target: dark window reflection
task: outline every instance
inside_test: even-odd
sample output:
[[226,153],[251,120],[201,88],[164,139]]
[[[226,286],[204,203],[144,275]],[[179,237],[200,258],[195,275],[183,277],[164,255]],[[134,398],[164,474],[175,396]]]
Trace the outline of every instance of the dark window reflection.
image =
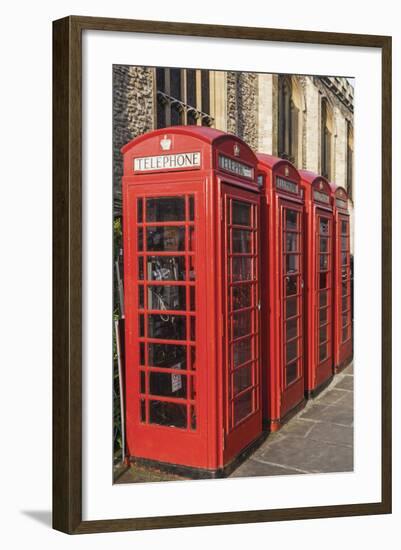
[[187,407],[184,405],[173,403],[168,403],[161,401],[149,401],[149,421],[152,423],[168,426],[182,428],[187,428]]
[[285,213],[285,224],[287,229],[296,230],[297,228],[297,218],[298,214],[296,211],[290,210],[286,210]]
[[232,224],[244,225],[249,226],[251,225],[251,205],[247,203],[242,202],[233,200],[232,203]]
[[177,368],[186,369],[187,365],[186,346],[181,345],[149,343],[148,346],[148,362],[149,366],[152,366],[164,368]]
[[186,290],[184,286],[176,286],[170,285],[156,286],[148,286],[148,309],[153,310],[177,310],[186,311]]
[[181,251],[185,249],[185,227],[159,226],[161,227],[147,227],[147,249],[150,251]]
[[148,338],[155,338],[173,340],[186,340],[186,316],[154,314],[148,315]]
[[148,198],[146,201],[146,221],[149,222],[176,221],[185,221],[185,197],[158,197],[156,198]]

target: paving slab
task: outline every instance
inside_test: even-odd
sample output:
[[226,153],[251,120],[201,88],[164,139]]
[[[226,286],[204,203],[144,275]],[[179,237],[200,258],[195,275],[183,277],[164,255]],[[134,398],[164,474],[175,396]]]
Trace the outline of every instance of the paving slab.
[[337,382],[335,388],[339,389],[352,391],[353,389],[353,376],[351,375],[346,375],[343,377]]
[[310,439],[333,444],[346,445],[352,447],[353,443],[353,431],[352,427],[339,425],[325,422],[314,423],[314,424],[307,436],[308,441]]
[[296,470],[291,468],[287,468],[281,465],[271,464],[265,462],[261,462],[252,458],[251,458],[234,471],[231,477],[242,477],[265,476],[290,475],[299,474],[300,472]]

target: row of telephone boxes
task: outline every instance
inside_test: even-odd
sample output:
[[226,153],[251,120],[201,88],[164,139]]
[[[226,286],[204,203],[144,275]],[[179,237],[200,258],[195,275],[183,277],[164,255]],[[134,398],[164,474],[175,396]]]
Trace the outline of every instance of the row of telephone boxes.
[[333,375],[349,363],[353,354],[350,222],[346,190],[311,172],[297,170],[289,161],[254,152],[238,137],[207,127],[178,126],[143,134],[124,146],[123,207],[125,323],[125,387],[127,455],[132,458],[177,469],[196,477],[215,477],[225,475],[269,432],[274,431],[331,381]]

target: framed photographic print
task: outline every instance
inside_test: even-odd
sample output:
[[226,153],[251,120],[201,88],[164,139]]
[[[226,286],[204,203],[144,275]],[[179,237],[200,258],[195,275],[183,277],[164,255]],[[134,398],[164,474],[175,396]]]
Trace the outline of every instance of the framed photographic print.
[[79,17],[54,21],[53,104],[54,357],[53,362],[53,528],[70,534],[391,513],[391,37]]

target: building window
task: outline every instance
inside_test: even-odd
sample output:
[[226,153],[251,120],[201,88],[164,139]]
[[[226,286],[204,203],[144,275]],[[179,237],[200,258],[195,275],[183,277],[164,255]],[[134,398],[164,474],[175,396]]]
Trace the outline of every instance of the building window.
[[209,115],[210,107],[210,94],[209,71],[205,70],[165,68],[156,68],[156,88],[157,104],[156,127],[161,128],[176,125],[193,125],[214,126],[214,119]]
[[332,118],[327,99],[322,97],[321,108],[321,174],[326,178],[330,180],[331,178],[331,158],[332,136]]
[[298,164],[298,145],[299,123],[299,115],[300,111],[295,102],[293,86],[290,77],[280,74],[278,82],[278,156],[289,160],[296,165]]
[[353,129],[351,123],[347,120],[347,179],[347,189],[348,197],[353,201]]

